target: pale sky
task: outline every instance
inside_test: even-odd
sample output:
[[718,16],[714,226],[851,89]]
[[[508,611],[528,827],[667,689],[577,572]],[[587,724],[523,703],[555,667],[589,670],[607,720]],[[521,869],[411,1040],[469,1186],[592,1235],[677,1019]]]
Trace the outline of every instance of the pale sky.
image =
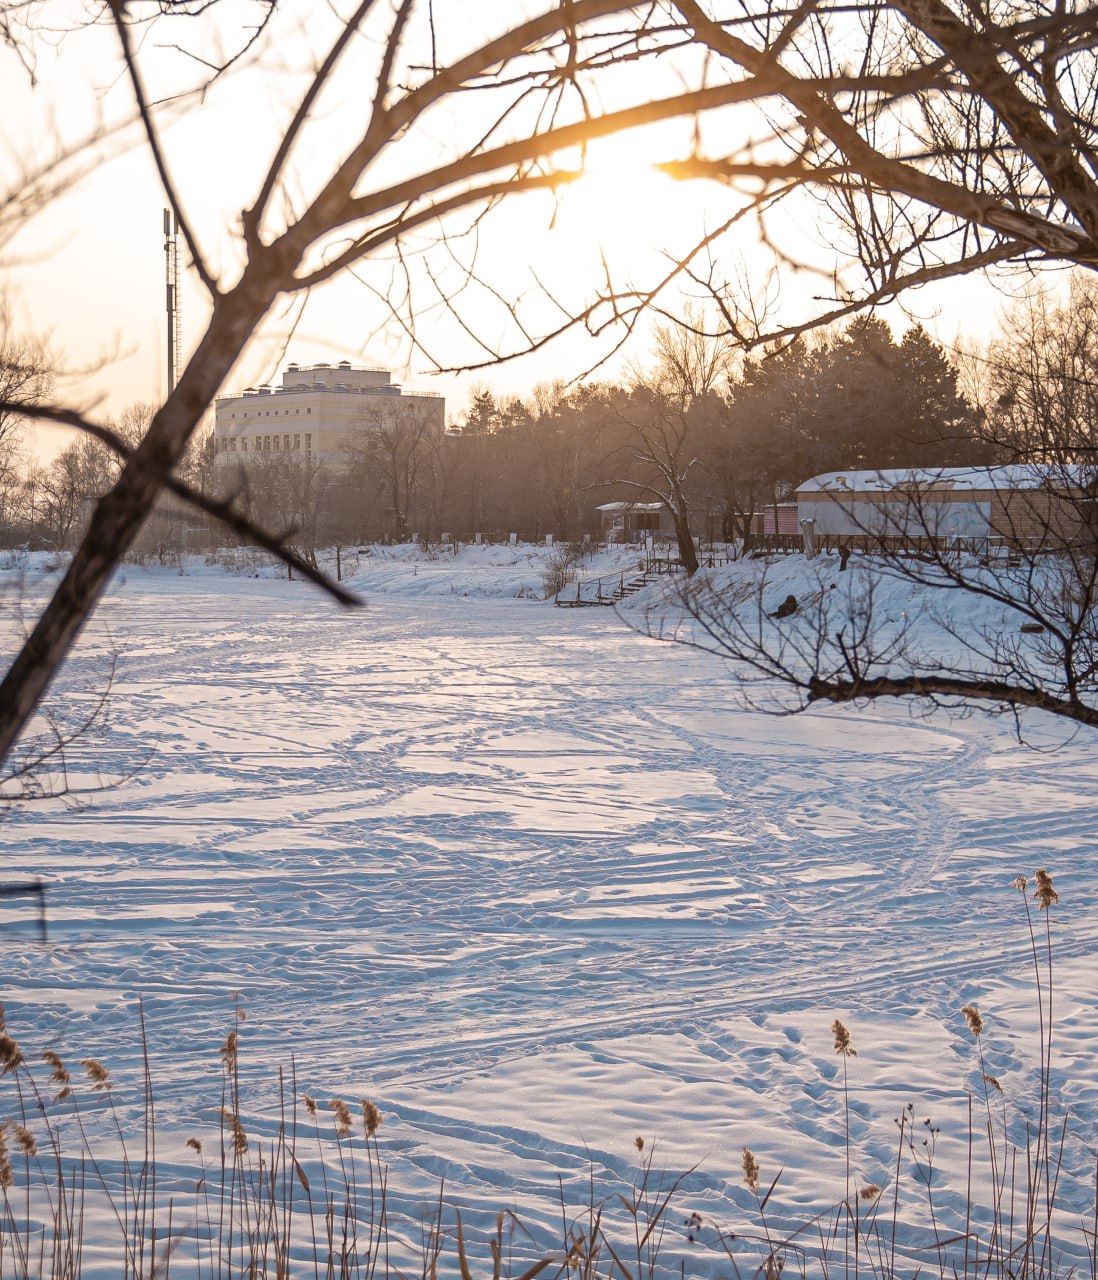
[[[122,147],[1,250],[8,295],[18,326],[45,337],[75,376],[64,391],[104,415],[139,400],[158,401],[166,390],[163,196],[148,153],[134,134],[135,145]],[[518,298],[540,324],[553,324],[557,309],[539,296],[539,281],[567,306],[579,303],[604,253],[618,277],[649,281],[660,268],[660,251],[681,249],[735,207],[731,194],[711,183],[675,183],[647,167],[648,161],[685,155],[690,145],[688,124],[593,147],[587,162],[592,177],[564,194],[557,209],[548,194],[511,199],[495,212],[480,239],[480,265],[496,287]],[[211,262],[232,278],[231,243],[225,234],[253,194],[276,141],[275,119],[295,100],[315,47],[323,47],[328,10],[314,4],[305,27],[299,9],[261,68],[243,68],[216,85],[202,103],[189,102],[165,132],[169,163]],[[297,330],[288,335],[288,313],[275,317],[234,373],[228,391],[277,377],[284,363],[343,359],[391,368],[412,387],[446,393],[450,415],[461,414],[472,386],[484,382],[499,394],[527,394],[537,381],[576,377],[606,349],[582,333],[558,341],[543,352],[481,373],[431,378],[426,357],[412,349],[367,287],[347,275],[314,294],[303,309],[291,307]],[[0,147],[0,181],[47,154],[56,136],[73,139],[99,116],[116,121],[129,107],[128,85],[118,75],[114,32],[81,30],[40,49],[33,90],[10,50],[0,48],[0,103],[6,119],[24,122]],[[912,295],[906,303],[942,342],[952,343],[959,333],[987,337],[1002,299],[992,287],[973,281]],[[297,181],[307,189],[311,173],[345,148],[350,108],[344,101],[323,110]],[[451,318],[423,307],[418,331],[428,351],[442,364],[474,359],[479,353]],[[193,63],[165,48],[163,35],[143,48],[151,86],[164,93],[194,73]],[[490,341],[505,340],[504,312],[486,295],[461,294],[462,317]],[[207,314],[201,286],[187,275],[182,291],[184,357],[199,337]],[[827,284],[809,271],[785,277],[779,304],[789,306]],[[454,122],[455,137],[447,139],[445,119],[416,141],[422,163],[434,142],[443,153],[470,123]],[[737,249],[747,269],[766,265],[765,253],[749,230]],[[806,260],[823,253],[811,227],[800,234]],[[484,22],[501,9],[498,2],[474,8]],[[437,255],[431,260],[436,277],[454,271]],[[629,349],[634,358],[644,356],[647,339],[641,335]],[[385,276],[369,267],[360,273],[378,287]],[[459,5],[449,11],[466,23],[472,7]],[[902,331],[907,319],[893,313],[893,328]],[[731,275],[738,269],[733,261],[720,264]]]

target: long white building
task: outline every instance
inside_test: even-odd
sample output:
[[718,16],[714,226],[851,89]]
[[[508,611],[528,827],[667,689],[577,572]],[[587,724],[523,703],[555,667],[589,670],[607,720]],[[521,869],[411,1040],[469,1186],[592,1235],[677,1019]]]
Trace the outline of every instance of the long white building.
[[445,428],[445,399],[439,394],[406,392],[386,370],[354,367],[347,360],[338,364],[288,365],[279,386],[250,387],[238,394],[223,395],[216,402],[214,436],[218,463],[245,463],[257,454],[276,452],[341,465],[375,433],[407,427],[435,430],[441,435]]

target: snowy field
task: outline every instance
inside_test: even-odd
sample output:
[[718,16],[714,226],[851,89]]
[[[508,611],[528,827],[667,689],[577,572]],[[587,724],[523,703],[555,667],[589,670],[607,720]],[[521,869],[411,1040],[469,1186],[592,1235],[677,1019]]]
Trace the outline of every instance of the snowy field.
[[[968,1091],[981,1098],[980,1066],[959,1008],[974,1001],[985,1015],[986,1069],[1000,1080],[1014,1133],[1035,1108],[1039,1064],[1032,962],[1015,875],[1048,866],[1063,900],[1053,913],[1056,960],[1055,1104],[1070,1116],[1066,1163],[1064,1248],[1082,1260],[1098,1121],[1096,950],[1098,935],[1098,763],[1093,740],[1029,722],[1055,751],[1019,746],[1004,719],[912,719],[903,705],[831,710],[782,719],[738,709],[727,668],[712,657],[641,636],[611,609],[558,609],[533,599],[543,571],[536,552],[490,550],[434,561],[364,556],[352,581],[368,607],[345,613],[305,584],[215,572],[127,569],[82,641],[56,696],[95,688],[112,650],[118,653],[107,735],[94,754],[107,775],[137,772],[75,809],[53,800],[11,807],[4,816],[4,879],[41,875],[48,883],[50,946],[35,944],[25,903],[0,904],[7,1027],[26,1049],[101,1059],[124,1079],[141,1067],[140,1000],[164,1133],[160,1157],[183,1168],[186,1136],[211,1132],[219,1099],[218,1050],[241,1003],[244,1126],[260,1135],[276,1121],[275,1070],[294,1061],[300,1091],[377,1102],[394,1207],[414,1217],[444,1188],[472,1223],[513,1207],[535,1235],[559,1236],[561,1187],[570,1206],[632,1181],[642,1135],[658,1169],[685,1174],[664,1252],[671,1273],[727,1275],[711,1234],[687,1240],[688,1213],[738,1232],[758,1223],[740,1166],[744,1145],[756,1152],[765,1186],[782,1170],[768,1213],[789,1231],[842,1198],[846,1157],[841,1062],[832,1049],[833,1018],[852,1031],[850,1140],[857,1184],[893,1178],[898,1117],[909,1102],[938,1128],[935,1197],[947,1224],[964,1198]],[[603,561],[601,572],[627,571],[633,561]]]

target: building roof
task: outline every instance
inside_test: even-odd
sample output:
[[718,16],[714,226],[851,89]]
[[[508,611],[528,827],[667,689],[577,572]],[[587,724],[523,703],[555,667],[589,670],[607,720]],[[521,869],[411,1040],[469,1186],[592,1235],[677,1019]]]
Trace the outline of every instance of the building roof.
[[409,392],[393,381],[389,371],[378,368],[353,366],[348,360],[336,365],[321,363],[310,365],[289,364],[283,371],[281,385],[263,385],[225,394],[218,397],[218,404],[254,397],[286,397],[321,394],[327,396],[385,396],[403,399],[442,399],[439,392]]
[[831,472],[815,476],[798,486],[797,495],[825,492],[832,496],[843,493],[930,490],[959,492],[997,490],[1032,490],[1044,487],[1065,488],[1082,488],[1098,478],[1093,466],[1045,466],[1034,463],[983,467],[914,468]]
[[649,503],[644,503],[624,501],[619,501],[600,505],[595,509],[604,512],[655,512],[660,511],[664,508],[664,504],[659,502]]

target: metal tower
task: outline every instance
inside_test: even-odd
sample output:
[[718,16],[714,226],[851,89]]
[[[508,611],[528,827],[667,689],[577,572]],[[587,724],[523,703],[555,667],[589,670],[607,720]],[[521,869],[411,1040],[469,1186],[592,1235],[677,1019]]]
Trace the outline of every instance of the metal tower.
[[171,210],[163,209],[163,227],[164,233],[167,325],[167,349],[168,395],[172,393],[178,380],[181,343],[181,322],[179,284],[178,220]]

